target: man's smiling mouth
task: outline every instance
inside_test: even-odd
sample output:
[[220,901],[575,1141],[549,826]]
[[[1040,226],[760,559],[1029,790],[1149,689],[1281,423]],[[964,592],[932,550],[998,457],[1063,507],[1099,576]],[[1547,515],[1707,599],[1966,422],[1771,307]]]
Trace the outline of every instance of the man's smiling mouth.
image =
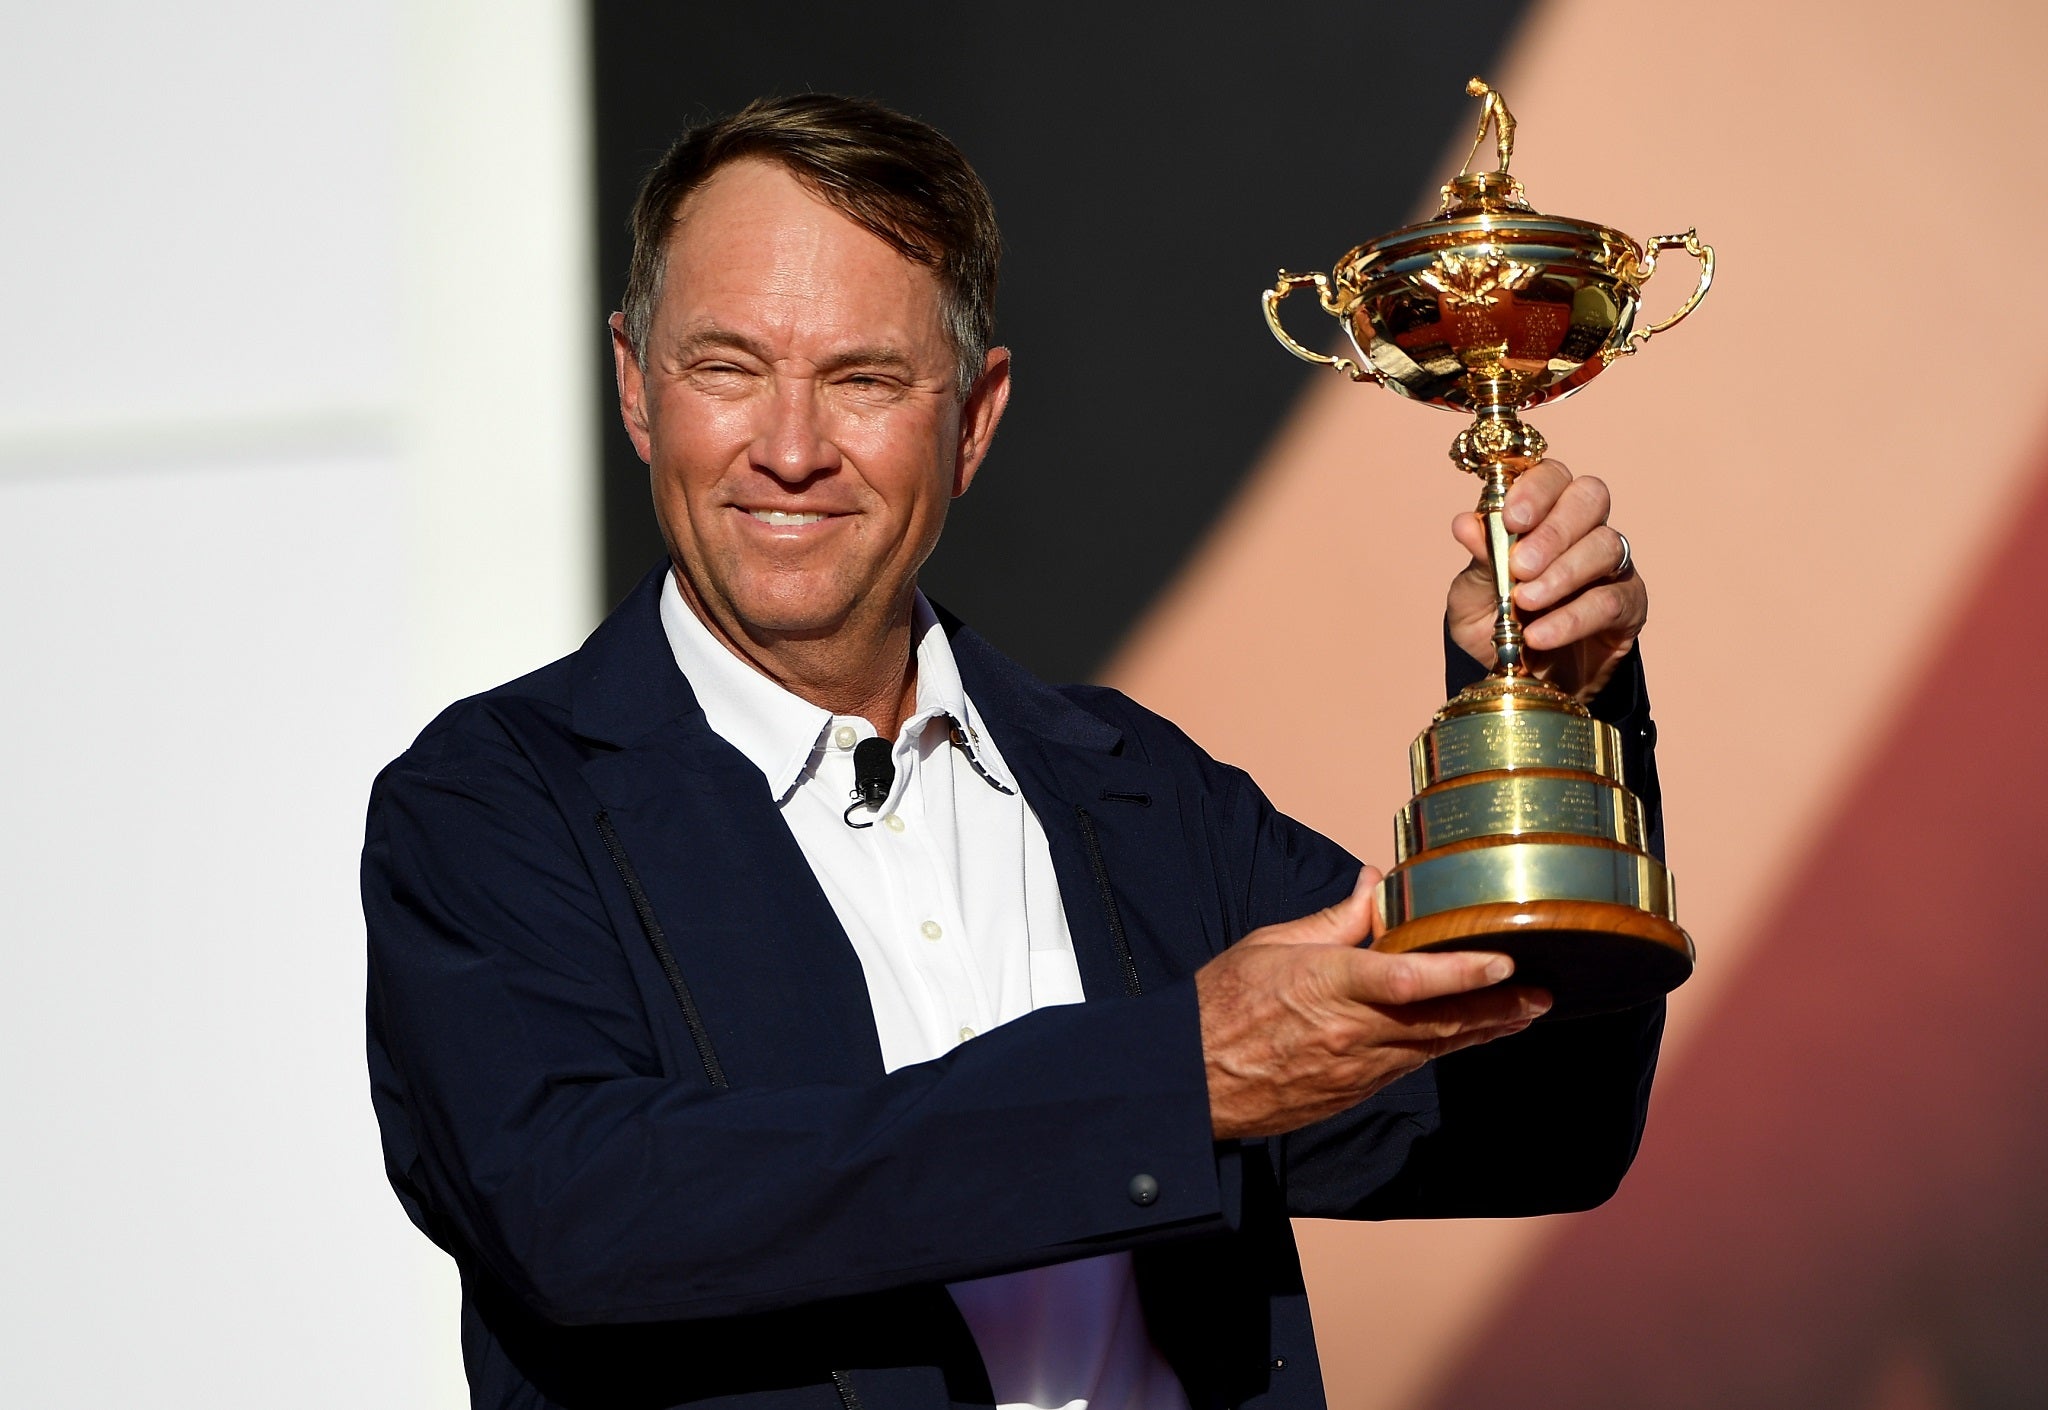
[[776,526],[788,526],[814,524],[830,516],[822,513],[807,512],[803,513],[786,512],[779,510],[757,510],[746,511],[760,522]]

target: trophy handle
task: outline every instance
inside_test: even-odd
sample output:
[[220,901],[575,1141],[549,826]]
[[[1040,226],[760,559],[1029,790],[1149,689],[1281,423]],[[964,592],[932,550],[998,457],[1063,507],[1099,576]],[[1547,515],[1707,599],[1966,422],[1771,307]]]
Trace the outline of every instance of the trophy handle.
[[1356,381],[1380,381],[1378,373],[1344,357],[1321,354],[1303,347],[1290,336],[1281,324],[1278,312],[1278,303],[1297,289],[1312,285],[1318,290],[1319,301],[1325,312],[1340,318],[1344,316],[1332,303],[1327,277],[1321,273],[1291,274],[1282,269],[1275,286],[1262,294],[1263,313],[1271,331],[1280,344],[1298,358],[1308,362],[1332,367]]
[[1654,335],[1668,330],[1684,320],[1699,304],[1712,284],[1715,266],[1714,249],[1699,240],[1696,229],[1688,229],[1685,233],[1659,236],[1648,243],[1644,260],[1639,265],[1638,287],[1648,282],[1657,268],[1657,252],[1665,250],[1682,249],[1700,261],[1700,273],[1697,285],[1688,299],[1671,315],[1647,328],[1632,332],[1624,344],[1609,350],[1603,356],[1607,362],[1635,352]]

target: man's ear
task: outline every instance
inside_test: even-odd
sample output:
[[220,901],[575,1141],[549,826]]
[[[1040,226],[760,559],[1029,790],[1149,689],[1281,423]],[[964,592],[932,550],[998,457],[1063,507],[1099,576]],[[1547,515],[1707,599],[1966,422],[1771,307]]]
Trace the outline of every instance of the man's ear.
[[1011,354],[1006,347],[994,347],[987,350],[982,371],[970,391],[961,411],[958,451],[952,493],[954,497],[964,494],[972,482],[992,443],[996,429],[1008,404],[1011,387]]
[[651,463],[651,436],[648,423],[644,372],[627,336],[623,312],[613,312],[608,320],[613,353],[621,419],[637,453],[644,462]]

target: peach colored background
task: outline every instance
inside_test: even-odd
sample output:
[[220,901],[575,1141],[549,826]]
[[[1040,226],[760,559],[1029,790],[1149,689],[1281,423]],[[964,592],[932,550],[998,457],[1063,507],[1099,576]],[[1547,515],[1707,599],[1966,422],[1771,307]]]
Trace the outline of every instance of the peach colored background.
[[[1605,221],[1641,237],[1694,225],[1719,251],[1719,282],[1693,319],[1569,403],[1534,415],[1560,459],[1609,481],[1655,603],[1645,647],[1660,727],[1670,855],[1702,968],[1674,998],[1665,1073],[1691,1058],[1690,1042],[1801,862],[1813,830],[1851,782],[1952,619],[2034,463],[2048,400],[2048,290],[2023,239],[2048,212],[2034,147],[2038,55],[2048,51],[2048,12],[2029,5],[1722,4],[1709,10],[1558,0],[1536,7],[1495,81],[1520,120],[1515,168],[1538,208]],[[1231,514],[1106,674],[1260,779],[1279,804],[1384,865],[1391,815],[1405,797],[1405,748],[1441,695],[1439,632],[1443,584],[1464,560],[1447,529],[1477,490],[1443,458],[1458,421],[1329,375],[1312,384]],[[1302,1228],[1331,1400],[1341,1410],[1389,1410],[1418,1403],[1440,1382],[1512,1279],[1569,1220]],[[1690,282],[1689,262],[1674,255],[1648,297],[1652,314],[1674,305]],[[1377,232],[1332,229],[1324,259]],[[1446,134],[1448,175],[1470,135]]]

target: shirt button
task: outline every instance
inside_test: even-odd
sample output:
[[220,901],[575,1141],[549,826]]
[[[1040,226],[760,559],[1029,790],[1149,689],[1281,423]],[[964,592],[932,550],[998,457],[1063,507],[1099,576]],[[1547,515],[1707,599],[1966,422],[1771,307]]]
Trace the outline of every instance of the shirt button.
[[943,934],[942,928],[936,921],[928,920],[921,924],[920,931],[924,938],[931,941],[939,940]]
[[958,1031],[959,1037],[962,1041],[969,1040],[976,1036],[976,1030],[970,1026],[962,1025]]
[[1160,1188],[1157,1179],[1149,1174],[1142,1173],[1132,1177],[1127,1188],[1128,1196],[1133,1203],[1142,1207],[1148,1207],[1157,1202]]
[[851,750],[858,740],[858,732],[851,725],[841,725],[835,729],[832,736],[834,745],[841,750]]
[[884,825],[889,828],[892,832],[901,833],[905,830],[905,823],[901,817],[892,813],[883,819]]

